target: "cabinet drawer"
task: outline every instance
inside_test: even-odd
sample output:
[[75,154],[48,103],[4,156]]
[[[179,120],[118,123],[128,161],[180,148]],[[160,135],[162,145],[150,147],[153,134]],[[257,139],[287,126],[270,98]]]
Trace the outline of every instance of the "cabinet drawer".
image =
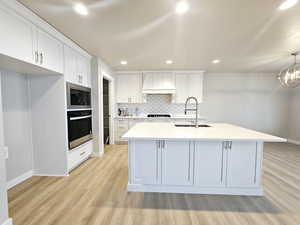
[[76,167],[77,166],[81,163],[88,158],[89,158],[92,153],[93,147],[93,141],[90,141],[77,148],[72,150],[68,153],[68,167],[69,171]]

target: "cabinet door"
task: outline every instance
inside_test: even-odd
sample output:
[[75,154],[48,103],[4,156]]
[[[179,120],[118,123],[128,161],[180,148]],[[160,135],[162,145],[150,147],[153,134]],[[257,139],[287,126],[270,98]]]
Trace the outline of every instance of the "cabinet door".
[[73,49],[65,45],[64,48],[64,58],[65,66],[64,70],[65,80],[68,82],[76,84],[79,84],[79,78],[77,72],[77,58],[76,54]]
[[156,184],[160,183],[160,179],[159,156],[158,142],[156,141],[150,141],[146,140],[148,141],[134,141],[133,144],[133,150],[132,148],[133,157],[130,159],[133,160],[133,173],[133,182],[136,184]]
[[186,73],[176,73],[176,103],[185,103],[186,99],[191,96],[196,97],[200,103],[203,99],[203,74],[201,73],[194,73],[190,74]]
[[257,172],[258,155],[257,142],[233,142],[231,149],[228,149],[228,154],[227,177],[227,187],[253,187],[257,186],[257,176],[256,172]]
[[0,53],[29,63],[34,63],[34,29],[33,25],[21,17],[5,10],[0,8],[0,28],[1,32],[0,39]]
[[129,103],[129,99],[130,97],[128,93],[128,85],[129,83],[127,79],[127,76],[122,75],[118,75],[116,84],[117,84],[116,90],[117,92],[117,103]]
[[84,86],[88,86],[90,82],[88,81],[89,77],[88,72],[89,71],[88,64],[88,60],[83,56],[78,53],[77,54],[77,74],[79,77],[79,83]]
[[48,69],[59,73],[63,73],[63,47],[62,43],[53,37],[49,34],[39,29],[38,28],[37,35],[37,42],[38,46],[39,60],[38,65]]
[[164,141],[162,148],[162,184],[169,185],[189,185],[193,184],[193,152],[194,146],[192,142],[184,141]]
[[226,172],[225,166],[226,158],[226,153],[223,147],[223,142],[196,142],[195,147],[195,158],[194,162],[195,164],[194,175],[194,179],[195,185],[205,187],[216,187],[225,186]]
[[141,91],[142,77],[140,73],[130,73],[128,74],[121,74],[117,76],[117,102],[120,103],[141,103],[142,101],[142,95]]

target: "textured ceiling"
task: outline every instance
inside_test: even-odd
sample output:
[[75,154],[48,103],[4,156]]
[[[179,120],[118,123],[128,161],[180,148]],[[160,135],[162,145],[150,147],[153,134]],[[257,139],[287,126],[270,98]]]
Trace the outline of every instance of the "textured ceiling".
[[[166,69],[203,70],[211,72],[271,72],[280,70],[285,64],[293,61],[288,55],[294,51],[300,50],[300,3],[293,8],[285,11],[277,10],[282,0],[188,0],[191,9],[187,14],[179,16],[174,14],[175,0],[82,0],[89,8],[89,15],[85,17],[79,15],[74,12],[72,6],[75,1],[67,0],[18,0],[46,20],[93,55],[101,57],[115,70],[149,70]],[[210,63],[214,59],[221,59],[222,63],[215,65]],[[128,66],[120,66],[120,60],[128,60]],[[173,59],[174,65],[165,64],[165,59]]]

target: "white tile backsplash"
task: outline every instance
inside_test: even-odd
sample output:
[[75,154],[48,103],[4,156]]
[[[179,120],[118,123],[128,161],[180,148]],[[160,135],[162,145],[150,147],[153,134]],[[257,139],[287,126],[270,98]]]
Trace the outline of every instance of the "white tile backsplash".
[[139,110],[139,114],[154,114],[152,113],[159,114],[166,114],[164,113],[171,114],[184,114],[184,104],[176,104],[172,103],[172,97],[173,96],[164,94],[166,95],[161,94],[163,95],[147,95],[147,103],[141,104],[118,104],[118,108],[122,108],[124,107],[128,108],[130,113],[134,114],[136,108],[140,109]]

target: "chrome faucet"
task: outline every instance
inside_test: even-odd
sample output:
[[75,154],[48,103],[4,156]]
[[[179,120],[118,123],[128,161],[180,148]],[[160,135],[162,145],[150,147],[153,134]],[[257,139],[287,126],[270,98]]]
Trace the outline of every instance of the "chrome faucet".
[[[184,112],[186,116],[188,110],[189,111],[196,111],[195,123],[195,127],[197,128],[199,127],[198,124],[198,101],[196,97],[188,97],[185,103],[185,110]],[[196,104],[196,108],[192,108],[188,109],[187,106],[187,104],[191,101],[189,100],[194,100]]]

